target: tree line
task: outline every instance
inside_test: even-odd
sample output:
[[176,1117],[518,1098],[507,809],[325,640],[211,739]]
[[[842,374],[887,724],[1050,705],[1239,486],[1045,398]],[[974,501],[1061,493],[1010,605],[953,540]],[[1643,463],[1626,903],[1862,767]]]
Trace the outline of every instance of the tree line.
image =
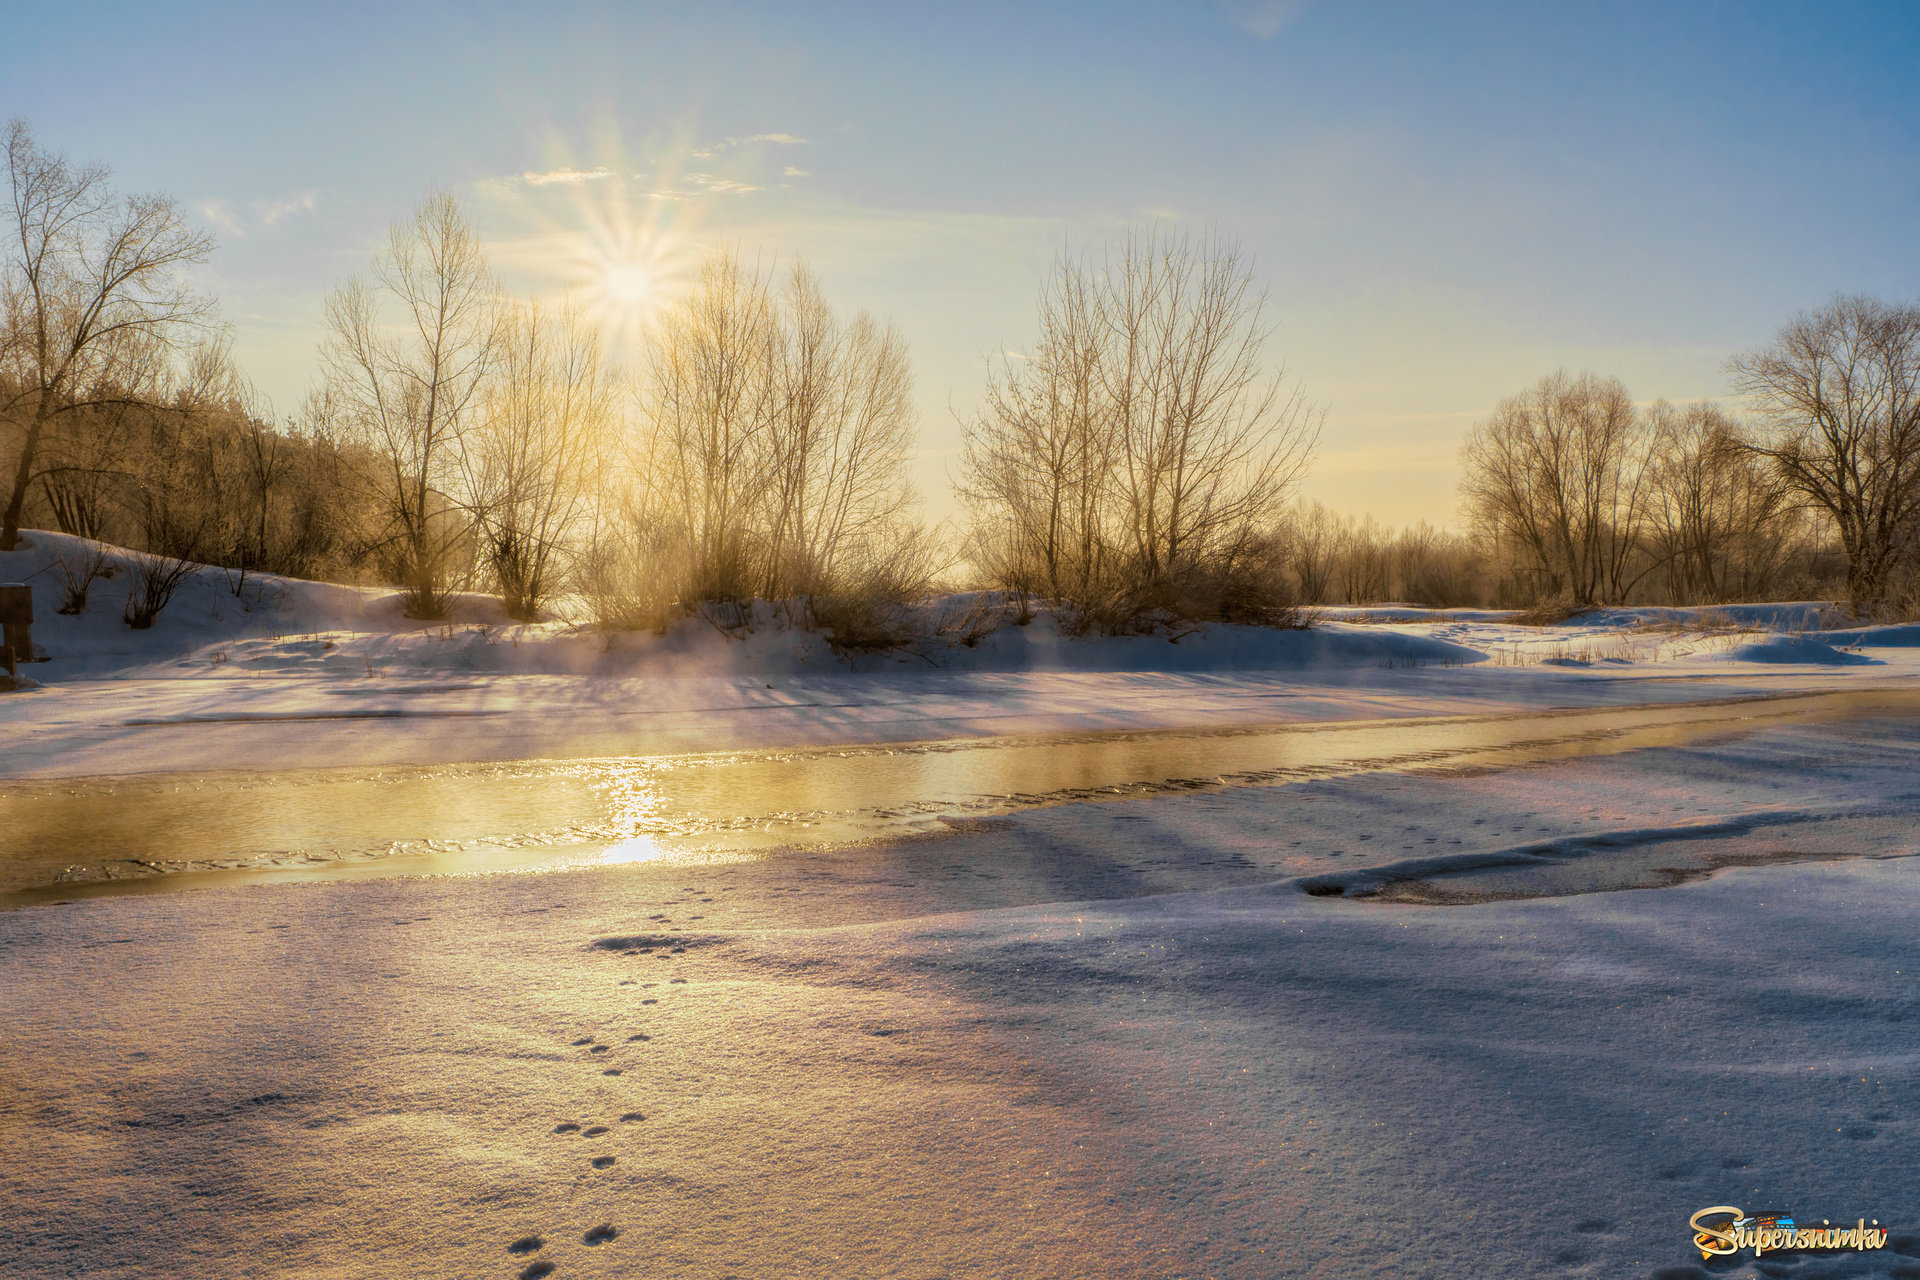
[[[931,538],[914,520],[906,471],[914,441],[910,366],[903,336],[864,313],[837,315],[804,264],[775,277],[731,252],[712,255],[635,370],[611,367],[592,319],[570,301],[553,308],[505,296],[458,201],[438,192],[392,229],[366,275],[345,282],[326,299],[316,381],[298,414],[276,422],[234,366],[210,303],[186,282],[213,247],[165,197],[117,195],[99,166],[79,166],[39,146],[23,121],[7,131],[11,208],[0,332],[0,418],[14,462],[0,550],[14,548],[24,518],[140,551],[131,623],[145,626],[195,563],[227,566],[237,591],[250,571],[392,583],[415,618],[445,618],[454,592],[479,586],[497,593],[510,617],[536,619],[560,594],[584,594],[609,625],[661,625],[669,613],[709,602],[794,597],[832,603],[922,595],[937,565]],[[80,609],[104,558],[67,573],[69,604]]]
[[1843,296],[1793,319],[1768,343],[1728,362],[1733,386],[1751,409],[1743,418],[1712,404],[1637,406],[1618,379],[1556,372],[1507,400],[1473,430],[1463,448],[1465,508],[1474,536],[1496,567],[1506,596],[1584,606],[1651,598],[1683,603],[1775,599],[1834,584],[1859,610],[1912,610],[1920,564],[1920,308]]
[[[1614,378],[1556,372],[1497,405],[1463,444],[1463,530],[1385,529],[1298,499],[1326,414],[1273,356],[1269,305],[1240,246],[1216,235],[1148,227],[1095,255],[1061,252],[1041,286],[1032,340],[992,366],[952,477],[964,518],[957,535],[922,524],[907,474],[917,439],[908,345],[891,323],[834,310],[804,262],[779,271],[729,250],[710,255],[629,368],[614,367],[590,314],[506,296],[457,200],[438,192],[392,229],[367,271],[327,297],[314,385],[297,413],[276,419],[235,366],[212,303],[189,284],[214,247],[165,197],[120,195],[102,167],[74,165],[15,120],[6,133],[10,202],[0,299],[0,460],[12,459],[0,550],[29,522],[139,551],[127,621],[145,626],[194,564],[223,565],[237,592],[251,572],[393,584],[413,617],[443,618],[456,591],[492,590],[513,618],[536,619],[566,595],[607,627],[662,627],[675,612],[788,600],[836,635],[891,642],[887,618],[962,571],[1021,615],[1046,604],[1067,629],[1124,632],[1205,619],[1296,625],[1310,605],[1396,600],[1431,606],[1712,602],[1843,593],[1862,610],[1911,606],[1920,542],[1920,310],[1864,298],[1836,298],[1729,365],[1744,417],[1712,403],[1639,405]],[[61,567],[78,608],[98,564]]]

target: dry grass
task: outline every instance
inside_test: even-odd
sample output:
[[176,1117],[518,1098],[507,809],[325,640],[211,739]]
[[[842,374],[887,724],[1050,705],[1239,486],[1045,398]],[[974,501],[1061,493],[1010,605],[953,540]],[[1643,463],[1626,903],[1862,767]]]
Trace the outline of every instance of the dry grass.
[[1738,621],[1721,608],[1700,609],[1692,618],[1684,620],[1671,619],[1646,621],[1634,625],[1629,629],[1636,634],[1680,635],[1719,634],[1757,630],[1752,624]]
[[1533,605],[1509,616],[1505,621],[1515,625],[1542,627],[1559,625],[1593,610],[1594,606],[1576,604],[1563,598],[1538,601]]

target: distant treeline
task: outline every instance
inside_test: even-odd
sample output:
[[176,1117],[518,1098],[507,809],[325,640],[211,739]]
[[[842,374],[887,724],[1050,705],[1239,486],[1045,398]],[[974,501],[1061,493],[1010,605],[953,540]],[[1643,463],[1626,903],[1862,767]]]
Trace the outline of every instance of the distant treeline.
[[[999,591],[1017,613],[1048,604],[1068,630],[1139,631],[1195,619],[1297,625],[1314,604],[1389,602],[1510,607],[1845,597],[1863,611],[1913,612],[1920,569],[1920,310],[1866,299],[1835,299],[1729,365],[1745,417],[1711,404],[1638,406],[1616,379],[1556,372],[1499,404],[1464,442],[1461,530],[1387,529],[1299,499],[1325,416],[1273,358],[1266,302],[1239,247],[1219,237],[1148,228],[1094,257],[1061,254],[1041,290],[1034,338],[991,370],[953,478],[965,519],[957,530],[926,528],[906,476],[916,437],[907,342],[890,324],[833,310],[804,264],[776,275],[719,252],[659,319],[635,368],[610,367],[594,320],[571,303],[547,308],[505,296],[456,200],[437,193],[393,230],[369,272],[328,297],[313,389],[298,412],[276,419],[233,366],[212,306],[189,282],[213,247],[164,197],[117,195],[105,172],[43,149],[17,120],[6,134],[11,202],[0,279],[0,458],[13,460],[0,549],[11,549],[24,522],[142,551],[143,602],[128,621],[147,624],[190,564],[221,564],[238,589],[252,571],[395,585],[416,617],[443,617],[455,590],[493,590],[515,618],[538,618],[564,597],[602,627],[662,627],[673,614],[782,599],[853,647],[897,643],[905,610],[941,582]],[[92,571],[62,566],[78,608]]]

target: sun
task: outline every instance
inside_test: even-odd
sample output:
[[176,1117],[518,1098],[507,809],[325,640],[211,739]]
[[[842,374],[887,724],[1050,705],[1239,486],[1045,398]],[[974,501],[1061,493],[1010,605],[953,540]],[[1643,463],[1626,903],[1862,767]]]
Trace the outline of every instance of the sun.
[[620,262],[607,264],[599,289],[607,302],[617,306],[644,309],[653,301],[653,273],[647,264],[635,262]]
[[599,330],[613,359],[624,362],[637,358],[649,348],[655,330],[686,288],[691,256],[702,241],[705,205],[679,189],[678,174],[683,147],[670,146],[659,156],[625,157],[616,139],[603,139],[590,164],[576,155],[559,153],[550,158],[550,171],[499,184],[492,193],[527,231],[502,243],[512,254],[511,265],[537,281],[534,291],[548,298],[562,295],[577,302]]
[[676,256],[674,242],[659,226],[635,225],[610,218],[598,221],[576,240],[574,276],[583,299],[613,346],[624,351],[639,342],[659,311],[673,297]]

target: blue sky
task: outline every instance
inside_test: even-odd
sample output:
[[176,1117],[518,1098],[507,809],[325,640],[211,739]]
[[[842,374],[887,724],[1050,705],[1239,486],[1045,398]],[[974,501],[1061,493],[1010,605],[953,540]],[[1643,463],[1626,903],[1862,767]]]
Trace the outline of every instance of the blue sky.
[[913,344],[925,451],[917,472],[935,515],[948,510],[944,477],[990,353],[1023,345],[1045,262],[1063,244],[1089,248],[1154,218],[1224,230],[1253,252],[1279,326],[1274,350],[1329,413],[1308,495],[1394,523],[1453,518],[1458,440],[1496,400],[1559,365],[1618,374],[1640,399],[1724,395],[1724,360],[1837,290],[1914,297],[1920,146],[1920,6],[1723,4],[1508,5],[1201,3],[1098,5],[155,5],[0,6],[9,46],[0,111],[29,117],[47,143],[111,165],[126,188],[169,190],[221,240],[207,280],[222,298],[243,364],[284,412],[308,385],[324,292],[365,263],[387,225],[439,184],[466,200],[506,281],[527,293],[586,286],[637,236],[666,297],[704,246],[733,243],[768,260],[810,259],[838,305],[892,316]]

